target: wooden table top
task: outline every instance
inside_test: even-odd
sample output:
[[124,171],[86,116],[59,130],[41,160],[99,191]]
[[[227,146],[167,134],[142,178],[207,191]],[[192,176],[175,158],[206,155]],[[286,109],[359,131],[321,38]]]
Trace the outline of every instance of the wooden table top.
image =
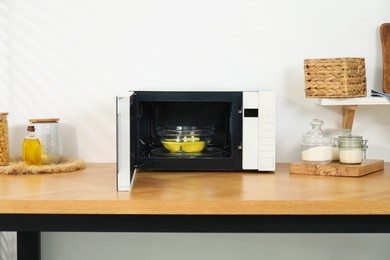
[[287,164],[277,164],[275,173],[239,172],[158,172],[138,171],[132,192],[116,192],[115,164],[88,164],[86,169],[77,172],[37,175],[0,175],[0,214],[196,214],[223,214],[258,215],[281,214],[285,215],[304,214],[390,214],[390,163],[385,163],[385,169],[362,177],[338,177],[289,174]]

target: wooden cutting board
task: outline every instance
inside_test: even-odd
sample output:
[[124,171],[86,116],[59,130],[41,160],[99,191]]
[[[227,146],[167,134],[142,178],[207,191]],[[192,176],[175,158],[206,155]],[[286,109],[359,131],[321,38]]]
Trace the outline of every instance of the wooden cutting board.
[[290,173],[297,174],[315,175],[330,176],[356,177],[363,176],[374,172],[379,171],[384,169],[384,160],[365,160],[360,164],[342,164],[338,162],[333,162],[329,164],[325,165],[313,165],[305,164],[301,162],[297,163],[290,163],[289,168]]
[[382,87],[384,92],[386,93],[390,93],[390,23],[385,23],[381,25],[380,30],[382,46],[383,66],[383,78]]

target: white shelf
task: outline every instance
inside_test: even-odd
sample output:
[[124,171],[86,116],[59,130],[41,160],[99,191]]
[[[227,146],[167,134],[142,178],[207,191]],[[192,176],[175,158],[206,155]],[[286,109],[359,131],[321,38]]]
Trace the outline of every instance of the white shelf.
[[353,124],[355,112],[360,105],[390,105],[390,101],[383,97],[376,97],[368,96],[370,97],[348,98],[319,98],[317,104],[325,106],[343,106],[343,111],[342,128],[346,128],[351,129]]
[[320,105],[326,106],[337,105],[390,105],[390,103],[386,98],[382,97],[374,97],[368,96],[370,97],[349,98],[319,98],[317,103]]

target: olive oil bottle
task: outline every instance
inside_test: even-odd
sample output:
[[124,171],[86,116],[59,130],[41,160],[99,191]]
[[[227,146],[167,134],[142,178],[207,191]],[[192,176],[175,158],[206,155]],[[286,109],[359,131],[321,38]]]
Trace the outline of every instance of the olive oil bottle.
[[41,145],[39,140],[35,135],[35,127],[33,126],[28,126],[27,130],[28,134],[25,138],[23,142],[22,153],[22,157],[23,161],[30,165],[41,165]]

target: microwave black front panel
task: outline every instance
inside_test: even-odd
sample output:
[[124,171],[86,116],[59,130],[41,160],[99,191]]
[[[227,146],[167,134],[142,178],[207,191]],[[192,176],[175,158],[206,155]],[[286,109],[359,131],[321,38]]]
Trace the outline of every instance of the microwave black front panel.
[[[157,170],[242,170],[242,152],[240,148],[242,137],[242,92],[165,92],[141,91],[135,93],[131,108],[132,112],[132,127],[131,131],[132,149],[132,156],[134,160],[135,167],[143,169]],[[205,156],[189,158],[177,157],[162,157],[153,155],[153,150],[163,147],[157,134],[157,127],[170,126],[179,126],[177,125],[214,126],[215,132],[208,147],[212,149],[220,150],[221,154],[210,156]]]
[[150,136],[154,138],[151,140],[152,146],[160,145],[160,141],[156,131],[157,127],[170,126],[189,126],[193,125],[200,126],[213,126],[215,129],[215,133],[211,140],[210,146],[224,146],[228,145],[230,130],[231,102],[206,102],[154,102],[150,105],[151,131]]

